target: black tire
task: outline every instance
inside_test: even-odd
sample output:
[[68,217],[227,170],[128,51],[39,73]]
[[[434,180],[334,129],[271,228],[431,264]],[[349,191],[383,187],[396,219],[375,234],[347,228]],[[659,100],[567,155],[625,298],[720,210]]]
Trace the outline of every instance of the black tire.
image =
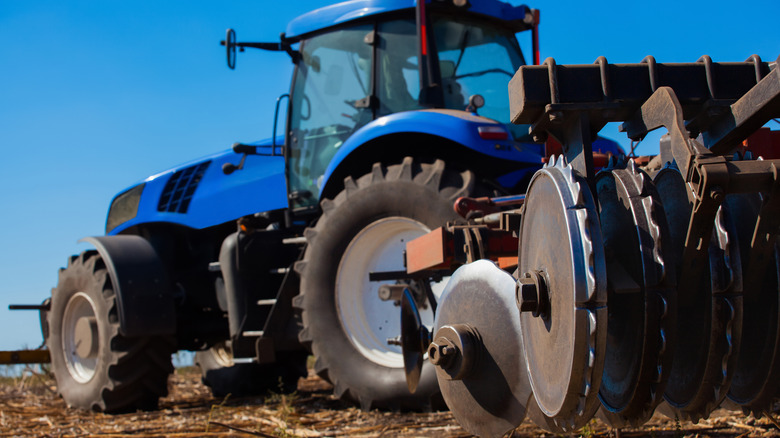
[[240,397],[262,395],[270,392],[281,393],[291,393],[296,390],[299,378],[307,376],[306,363],[308,354],[304,352],[277,352],[277,361],[272,364],[242,363],[234,363],[230,349],[225,343],[220,343],[207,350],[196,352],[195,363],[201,370],[203,384],[209,387],[215,397],[225,397],[229,395],[236,397]]
[[52,292],[51,308],[48,314],[48,335],[47,343],[51,356],[51,365],[56,379],[58,391],[69,406],[111,413],[156,409],[159,398],[167,395],[168,376],[172,373],[171,355],[175,348],[173,339],[168,337],[144,337],[126,338],[120,334],[116,299],[111,280],[101,256],[94,249],[70,258],[67,269],[60,269],[58,285]]
[[[426,360],[416,392],[412,394],[408,391],[399,347],[386,346],[383,328],[387,328],[386,338],[400,336],[400,308],[379,300],[377,292],[380,283],[372,283],[366,288],[338,287],[336,279],[353,277],[367,280],[369,271],[350,270],[352,256],[369,259],[376,254],[386,254],[393,259],[394,269],[403,269],[402,252],[397,250],[391,254],[384,251],[360,251],[359,242],[366,240],[382,242],[382,232],[378,232],[379,239],[366,238],[386,221],[422,225],[419,235],[459,218],[454,211],[453,203],[459,196],[475,196],[475,177],[471,171],[458,172],[445,168],[444,162],[438,159],[434,164],[418,163],[407,157],[401,164],[386,166],[375,163],[372,172],[354,181],[351,177],[345,178],[345,189],[332,200],[324,200],[321,205],[323,212],[315,227],[306,231],[308,245],[303,260],[296,264],[296,270],[301,276],[301,293],[293,302],[302,312],[303,329],[299,337],[300,341],[310,348],[316,358],[315,371],[334,385],[334,394],[340,398],[359,403],[362,409],[425,410],[441,407],[441,398],[433,367]],[[359,338],[365,335],[353,324],[362,317],[371,325],[378,350],[371,350]],[[353,298],[360,299],[354,314],[346,307],[352,304],[346,290],[352,290]],[[381,351],[389,355],[387,360],[378,356],[367,357],[373,351]],[[344,271],[343,277],[338,276],[339,269]],[[381,319],[374,318],[381,313]]]

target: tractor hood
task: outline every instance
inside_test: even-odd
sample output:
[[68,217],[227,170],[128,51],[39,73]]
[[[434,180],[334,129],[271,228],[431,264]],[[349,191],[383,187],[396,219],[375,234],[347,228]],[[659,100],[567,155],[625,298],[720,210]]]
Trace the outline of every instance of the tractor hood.
[[[227,176],[222,169],[224,163],[239,163],[241,156],[229,149],[156,174],[120,193],[112,201],[108,214],[106,226],[106,234],[118,234],[133,226],[146,223],[170,223],[197,229],[201,229],[224,223],[257,212],[287,208],[286,187],[284,173],[284,158],[280,156],[267,156],[251,155],[247,157],[242,170],[238,170]],[[272,140],[268,139],[252,145],[270,145]],[[277,144],[281,143],[283,139],[277,139]]]

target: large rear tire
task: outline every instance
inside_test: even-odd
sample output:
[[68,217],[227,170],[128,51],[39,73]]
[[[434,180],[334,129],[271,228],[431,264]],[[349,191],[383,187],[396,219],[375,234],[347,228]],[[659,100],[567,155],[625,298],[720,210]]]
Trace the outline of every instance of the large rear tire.
[[[316,358],[315,371],[334,385],[334,392],[338,397],[359,403],[363,409],[426,410],[437,407],[441,400],[433,366],[425,362],[416,392],[411,395],[406,383],[400,346],[388,345],[387,339],[400,336],[400,308],[393,302],[379,300],[378,293],[379,282],[369,282],[369,272],[404,270],[403,253],[406,242],[458,218],[453,209],[453,201],[461,196],[475,195],[475,177],[470,171],[457,172],[446,168],[441,159],[431,164],[415,162],[408,156],[401,164],[386,166],[376,162],[372,172],[361,177],[356,181],[349,177],[345,179],[345,189],[332,200],[322,201],[323,213],[315,227],[306,232],[308,246],[303,260],[296,265],[296,270],[301,276],[301,294],[293,302],[302,312],[303,329],[300,335],[301,342],[310,348]],[[423,324],[432,327],[433,315],[430,306],[421,306]],[[444,282],[432,285],[435,294],[442,292]]]
[[47,341],[58,391],[69,406],[111,413],[156,409],[160,397],[167,395],[167,380],[172,370],[171,355],[175,348],[173,339],[168,337],[125,337],[120,334],[115,292],[102,257],[93,249],[71,258],[66,269],[60,271],[58,285],[52,292],[51,308],[48,314],[49,335]]

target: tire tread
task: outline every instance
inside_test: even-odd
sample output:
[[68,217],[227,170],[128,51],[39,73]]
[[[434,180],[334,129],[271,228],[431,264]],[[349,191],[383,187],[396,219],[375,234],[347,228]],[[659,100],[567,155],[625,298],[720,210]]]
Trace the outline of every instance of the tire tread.
[[[167,395],[167,380],[173,369],[170,356],[175,349],[173,337],[150,337],[126,338],[120,334],[118,319],[116,315],[116,294],[102,258],[97,251],[90,250],[69,258],[67,268],[60,271],[58,286],[52,290],[53,308],[55,300],[64,299],[75,285],[82,284],[94,294],[93,299],[102,298],[105,315],[95,315],[106,320],[105,334],[109,338],[104,347],[110,348],[106,362],[100,361],[94,377],[103,381],[85,397],[72,395],[80,389],[79,384],[71,379],[66,368],[57,369],[60,360],[53,361],[52,367],[58,382],[58,391],[70,406],[111,413],[131,412],[139,409],[146,410],[156,408],[160,397]],[[49,327],[60,326],[62,316],[49,311]],[[49,349],[53,355],[63,354],[61,347],[49,337]],[[61,339],[61,327],[56,338]]]

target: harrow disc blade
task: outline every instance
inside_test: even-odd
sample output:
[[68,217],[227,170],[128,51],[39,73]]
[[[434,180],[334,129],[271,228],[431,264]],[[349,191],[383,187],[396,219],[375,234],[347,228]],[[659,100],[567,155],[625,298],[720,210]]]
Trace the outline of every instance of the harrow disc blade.
[[[521,303],[521,334],[530,381],[537,404],[544,416],[550,418],[557,428],[567,431],[575,430],[587,423],[599,406],[598,393],[603,367],[607,333],[606,276],[602,238],[595,203],[585,180],[561,159],[553,160],[533,176],[527,193],[519,236],[520,243],[518,272],[524,277],[539,278],[542,286],[536,300],[538,306]],[[540,427],[548,427],[546,421],[541,421]]]
[[734,373],[741,334],[742,318],[742,267],[734,222],[727,204],[723,204],[717,214],[708,250],[699,253],[699,259],[683,260],[684,244],[691,214],[692,205],[688,199],[688,188],[678,169],[670,167],[661,170],[655,177],[655,183],[661,197],[671,232],[672,246],[679,274],[677,292],[678,305],[677,340],[674,349],[674,359],[664,396],[666,402],[659,409],[669,417],[693,421],[707,417],[726,396]]
[[608,280],[608,330],[606,356],[599,395],[602,405],[601,418],[613,427],[639,426],[648,420],[661,400],[671,366],[676,323],[676,297],[674,289],[675,270],[666,246],[670,240],[668,226],[658,195],[648,176],[635,168],[632,160],[626,169],[616,169],[600,172],[596,179],[602,234],[604,241]]
[[422,324],[419,312],[412,295],[408,289],[403,291],[403,296],[401,300],[401,336],[402,352],[407,384],[410,392],[415,393],[421,376],[423,364],[423,359],[427,345],[425,341],[429,338],[428,331]]
[[780,324],[778,320],[780,311],[780,269],[777,242],[768,260],[756,259],[751,252],[751,241],[762,200],[758,194],[728,195],[725,201],[733,215],[736,225],[742,257],[743,271],[746,275],[744,282],[742,335],[739,355],[728,395],[730,400],[742,406],[744,410],[758,416],[770,410],[780,384]]
[[[531,391],[526,372],[515,294],[516,282],[512,276],[498,268],[491,261],[481,260],[459,268],[450,279],[440,299],[434,326],[434,338],[432,346],[441,341],[443,332],[452,333],[451,328],[468,325],[474,335],[469,351],[464,351],[462,344],[456,354],[460,356],[450,364],[439,362],[436,367],[437,378],[444,399],[459,424],[469,432],[482,437],[500,437],[517,426],[523,421]],[[436,354],[429,349],[429,359],[436,361]],[[468,370],[461,368],[466,362],[471,362]]]

